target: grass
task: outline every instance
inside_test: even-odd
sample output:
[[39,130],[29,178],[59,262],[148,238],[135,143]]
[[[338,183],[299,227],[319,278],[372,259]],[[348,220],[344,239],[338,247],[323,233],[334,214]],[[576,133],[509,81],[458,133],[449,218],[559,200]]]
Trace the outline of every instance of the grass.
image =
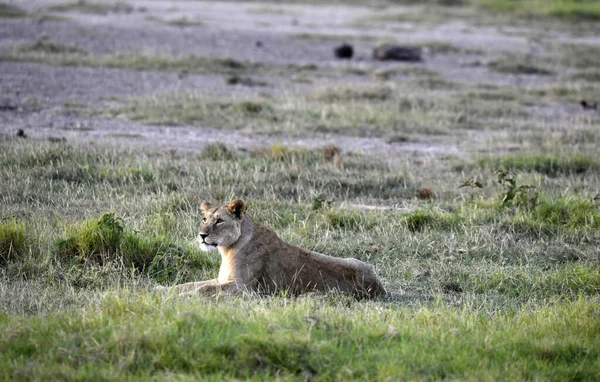
[[509,56],[500,60],[494,61],[488,64],[488,67],[492,70],[497,72],[521,75],[538,75],[545,76],[554,75],[553,71],[541,65],[539,65],[531,62],[534,61],[538,62],[532,58],[526,57],[518,57],[510,54]]
[[593,69],[587,69],[579,70],[574,73],[573,72],[570,76],[570,80],[571,79],[578,81],[595,82],[600,82],[600,70],[591,68]]
[[205,24],[199,20],[193,20],[186,17],[183,17],[167,19],[154,16],[147,16],[146,19],[152,21],[162,24],[166,25],[179,26],[181,27],[186,26],[202,26]]
[[74,2],[52,5],[47,8],[48,11],[59,12],[70,12],[74,11],[78,12],[103,15],[111,13],[129,13],[133,11],[133,6],[128,3],[123,1],[107,2],[97,2],[85,0],[78,0]]
[[43,12],[29,13],[15,5],[4,3],[0,3],[0,18],[31,18],[38,23],[49,22],[67,22],[71,21],[69,18],[61,16],[53,15]]
[[[569,378],[574,374],[585,380],[598,377],[597,355],[598,325],[592,317],[599,303],[584,300],[536,309],[526,309],[494,317],[482,316],[450,308],[426,308],[421,310],[385,308],[374,310],[355,304],[348,306],[336,302],[302,299],[290,306],[280,299],[252,302],[234,301],[229,305],[205,301],[180,302],[164,301],[159,296],[125,297],[110,295],[86,319],[73,314],[65,313],[45,318],[30,317],[5,321],[2,339],[10,341],[4,346],[3,374],[8,377],[27,377],[86,378],[93,370],[96,378],[152,378],[201,376],[205,378],[244,379],[251,378],[386,379],[401,375],[408,378],[444,378],[477,379],[484,368],[489,378],[511,377],[515,379],[542,378]],[[240,309],[248,312],[243,317],[239,316]],[[60,349],[73,350],[68,356]],[[353,361],[358,353],[362,362]],[[441,345],[428,348],[433,343]]]
[[[594,315],[600,307],[596,244],[600,230],[600,208],[586,193],[598,188],[600,180],[593,169],[577,182],[568,171],[559,171],[551,182],[539,184],[539,202],[534,206],[501,206],[502,187],[494,185],[493,163],[462,169],[468,175],[480,177],[484,189],[457,189],[460,182],[449,163],[423,167],[416,160],[398,168],[330,145],[315,149],[273,145],[242,152],[222,143],[208,145],[200,154],[143,151],[3,138],[0,142],[0,203],[4,218],[0,227],[0,315],[1,371],[3,378],[85,378],[92,375],[118,379],[151,377],[256,378],[382,379],[397,376],[420,378],[499,378],[509,373],[515,378],[573,376],[594,380],[598,373],[598,325]],[[283,239],[316,251],[370,261],[395,297],[388,301],[357,301],[344,296],[261,297],[257,296],[205,298],[182,300],[152,291],[152,286],[215,277],[219,259],[201,252],[192,245],[203,199],[222,202],[236,196],[245,197],[252,215],[275,229]],[[371,92],[331,94],[323,89],[322,102],[373,101]],[[432,185],[437,199],[422,201],[415,196],[424,183]],[[243,113],[270,112],[267,105],[251,103],[237,105]],[[387,205],[393,208],[380,210],[361,209],[360,205]],[[375,96],[374,102],[388,102],[386,89]],[[564,189],[567,180],[579,193]]]
[[129,52],[99,55],[95,55],[70,45],[55,42],[50,38],[41,38],[32,42],[12,46],[0,51],[0,61],[23,62],[33,62],[56,66],[67,66],[101,68],[119,68],[131,70],[150,70],[189,73],[215,73],[241,76],[245,74],[278,75],[293,75],[300,76],[309,74],[313,76],[325,76],[338,74],[338,70],[325,68],[321,71],[318,66],[313,64],[301,65],[293,64],[273,65],[251,62],[225,57],[206,57],[193,54],[178,56],[165,56],[150,52]]
[[[480,128],[493,129],[507,126],[496,122],[526,119],[529,114],[514,102],[501,103],[486,101],[474,101],[470,98],[455,97],[448,93],[437,93],[428,97],[432,92],[428,89],[453,89],[454,83],[420,79],[412,83],[405,83],[402,88],[393,84],[369,85],[358,85],[351,87],[319,88],[306,96],[290,96],[273,99],[257,97],[232,99],[208,97],[198,92],[186,92],[165,94],[131,99],[119,106],[113,107],[106,111],[106,115],[122,117],[154,124],[179,125],[194,125],[264,132],[335,132],[358,136],[422,134],[448,134],[453,131]],[[506,108],[509,103],[515,108]]]
[[226,78],[226,83],[229,85],[240,85],[252,87],[260,86],[267,86],[270,84],[267,82],[262,80],[258,80],[251,77],[241,77],[237,75],[233,75]]
[[20,8],[14,5],[5,3],[0,3],[0,18],[19,18],[26,17],[28,16],[27,12],[26,12]]
[[[574,107],[583,98],[594,102],[599,86],[589,80],[597,52],[582,45],[546,43],[539,61],[516,56],[515,61],[552,71],[539,86],[457,83],[427,68],[397,64],[381,67],[288,67],[193,56],[169,57],[138,53],[96,56],[81,48],[43,39],[4,50],[3,59],[51,64],[224,74],[225,81],[242,84],[299,71],[311,77],[327,76],[325,83],[298,93],[219,98],[200,91],[147,95],[113,102],[105,109],[91,110],[84,100],[58,102],[84,118],[99,115],[170,125],[189,125],[281,135],[286,141],[322,133],[322,146],[273,144],[237,148],[228,141],[206,144],[196,152],[83,143],[39,141],[28,127],[28,139],[0,135],[0,379],[121,379],[456,380],[599,379],[600,243],[600,120],[593,112]],[[201,201],[224,202],[239,197],[248,201],[250,215],[274,229],[284,241],[339,257],[353,257],[371,263],[391,294],[389,300],[359,301],[335,293],[295,297],[254,295],[183,298],[154,290],[154,286],[214,278],[218,273],[219,255],[199,251],[193,242],[201,219]],[[359,147],[356,139],[338,134],[370,137]],[[382,80],[372,81],[366,75],[376,69]],[[352,70],[364,73],[353,82],[347,80]],[[453,53],[450,46],[439,45],[440,52]],[[387,137],[393,146],[376,144]],[[419,151],[418,145],[432,147],[432,151]],[[120,138],[135,137],[133,129]]]
[[473,2],[478,6],[494,12],[503,12],[523,17],[555,18],[573,21],[593,21],[600,20],[600,5],[596,1],[590,0],[575,1],[571,0],[552,0],[548,1],[540,0],[528,0],[516,2],[509,0],[492,1],[490,0],[474,0]]
[[[448,15],[468,15],[480,18],[482,13],[495,17],[499,14],[511,17],[518,17],[524,20],[538,19],[545,20],[559,20],[565,22],[593,22],[600,19],[600,5],[594,0],[525,0],[521,1],[507,0],[428,0],[424,1],[410,0],[372,0],[366,3],[359,0],[342,1],[338,0],[327,0],[325,4],[350,4],[364,6],[371,6],[377,9],[398,5],[411,6],[436,10],[425,17],[414,11],[399,13],[388,13],[382,16],[376,16],[379,20],[392,21],[407,21],[412,22],[431,21],[436,22],[448,20]],[[297,3],[318,4],[323,4],[323,2],[314,0],[270,0],[269,3],[280,4],[293,4]],[[281,9],[276,7],[266,7],[270,9]]]
[[300,15],[303,13],[298,10],[279,7],[267,6],[257,6],[255,7],[249,7],[247,10],[248,13],[259,14],[284,15]]
[[229,58],[216,58],[191,55],[179,57],[168,57],[155,54],[139,53],[124,53],[99,56],[92,55],[81,49],[75,47],[54,42],[48,39],[39,39],[34,42],[13,47],[0,53],[0,60],[7,61],[21,61],[36,62],[59,66],[75,66],[121,68],[133,70],[149,70],[172,71],[192,73],[242,73],[248,71],[253,72],[259,69],[261,65],[236,60]]
[[342,42],[361,41],[375,41],[379,39],[379,36],[369,35],[358,35],[336,34],[329,34],[307,33],[300,33],[292,36],[296,39],[307,40],[311,40],[334,41]]
[[600,161],[586,154],[573,154],[571,155],[560,154],[556,155],[515,155],[503,157],[483,158],[478,162],[483,166],[497,168],[501,167],[512,170],[528,171],[532,172],[534,171],[548,176],[552,176],[576,174],[584,174],[590,172],[596,172],[600,171]]
[[600,59],[600,48],[593,45],[585,44],[555,43],[553,44],[546,44],[546,52],[535,55],[506,54],[499,59],[489,63],[488,66],[491,70],[503,73],[550,76],[556,73],[556,71],[571,72],[570,78],[585,80],[589,78],[594,79],[594,63]]
[[19,223],[14,220],[9,220],[0,222],[0,264],[4,264],[10,261],[23,259],[28,251],[28,239],[25,232],[24,224]]

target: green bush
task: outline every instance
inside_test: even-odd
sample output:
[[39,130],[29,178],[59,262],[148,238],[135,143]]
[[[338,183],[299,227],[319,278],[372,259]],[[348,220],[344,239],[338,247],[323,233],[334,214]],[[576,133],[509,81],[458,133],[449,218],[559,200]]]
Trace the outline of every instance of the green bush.
[[80,224],[67,229],[66,237],[57,241],[56,248],[58,258],[64,260],[82,264],[93,264],[106,265],[110,263],[121,263],[129,269],[133,268],[139,272],[146,274],[160,282],[174,281],[184,279],[191,274],[191,268],[210,269],[216,269],[217,265],[208,258],[198,255],[198,251],[186,246],[174,243],[169,238],[162,236],[144,237],[125,228],[122,219],[115,217],[114,213],[103,214],[99,219],[89,219]]

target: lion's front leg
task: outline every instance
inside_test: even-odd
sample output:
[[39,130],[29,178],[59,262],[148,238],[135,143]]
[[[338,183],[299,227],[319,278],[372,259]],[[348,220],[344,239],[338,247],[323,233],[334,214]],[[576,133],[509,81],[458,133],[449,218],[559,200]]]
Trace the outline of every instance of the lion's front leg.
[[195,282],[190,282],[173,286],[170,289],[179,293],[193,293],[204,286],[218,284],[218,279],[213,279],[209,280]]
[[215,282],[188,283],[190,284],[194,284],[196,285],[191,285],[180,293],[179,296],[188,296],[200,294],[210,295],[214,295],[220,292],[227,292],[231,293],[242,292],[235,282],[221,283],[215,280],[209,280]]

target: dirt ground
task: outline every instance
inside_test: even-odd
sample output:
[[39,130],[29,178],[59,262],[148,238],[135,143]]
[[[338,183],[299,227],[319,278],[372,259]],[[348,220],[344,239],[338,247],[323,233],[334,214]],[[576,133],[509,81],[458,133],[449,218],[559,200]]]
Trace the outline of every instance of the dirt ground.
[[[511,28],[494,25],[479,25],[459,20],[431,23],[379,23],[377,27],[360,22],[371,16],[411,10],[401,7],[386,9],[346,6],[283,5],[251,2],[228,2],[131,0],[129,11],[98,14],[75,11],[47,11],[48,6],[65,2],[36,0],[10,1],[33,15],[41,13],[65,17],[67,21],[41,21],[30,18],[0,18],[0,50],[18,44],[33,42],[41,36],[49,36],[58,43],[76,46],[94,54],[109,54],[123,52],[149,52],[166,56],[194,54],[199,56],[231,58],[269,64],[315,64],[321,67],[340,67],[362,64],[385,68],[386,63],[375,62],[370,55],[375,40],[391,39],[412,44],[433,41],[451,44],[477,53],[436,55],[425,52],[425,62],[414,65],[439,73],[443,78],[464,83],[528,86],[542,85],[549,81],[545,76],[523,76],[491,72],[480,64],[508,51],[533,54],[540,49],[526,27]],[[164,71],[143,71],[120,69],[56,66],[32,63],[0,61],[0,134],[14,134],[22,128],[30,138],[63,137],[70,141],[88,141],[103,144],[161,147],[170,149],[201,150],[206,143],[227,141],[245,149],[275,143],[316,147],[326,142],[335,143],[343,149],[367,153],[385,153],[384,158],[401,158],[416,152],[423,154],[465,154],[464,135],[448,139],[425,138],[417,141],[389,143],[381,137],[360,137],[329,134],[288,137],[225,131],[204,126],[158,126],[97,116],[82,116],[72,111],[74,105],[93,109],[109,105],[117,99],[182,90],[193,90],[217,96],[238,96],[260,94],[274,96],[305,91],[324,84],[345,85],[369,81],[368,77],[347,74],[308,84],[292,81],[284,76],[269,79],[269,87],[227,86],[223,74],[186,74]],[[330,39],[296,38],[300,34],[354,36],[355,56],[351,64],[335,60],[331,49],[342,42]],[[577,105],[561,105],[540,110],[549,118],[559,118],[579,112]],[[593,37],[573,37],[550,30],[545,32],[545,38],[599,44]],[[190,25],[166,25],[166,21],[184,18]],[[473,132],[467,137],[472,141],[487,139],[481,133]]]

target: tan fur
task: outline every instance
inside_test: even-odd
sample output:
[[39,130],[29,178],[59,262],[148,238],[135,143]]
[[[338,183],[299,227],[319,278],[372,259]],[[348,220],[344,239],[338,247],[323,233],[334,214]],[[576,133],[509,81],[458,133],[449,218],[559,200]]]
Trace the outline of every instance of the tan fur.
[[284,242],[279,238],[274,231],[254,221],[246,212],[246,203],[241,200],[235,200],[230,203],[213,208],[206,201],[202,205],[204,220],[197,239],[201,245],[216,246],[221,255],[222,260],[218,279],[182,284],[175,287],[181,293],[214,293],[219,291],[272,293],[278,291],[286,291],[293,294],[315,291],[323,292],[334,290],[352,294],[361,297],[375,297],[385,295],[385,291],[370,265],[353,258],[337,258],[306,250]]

